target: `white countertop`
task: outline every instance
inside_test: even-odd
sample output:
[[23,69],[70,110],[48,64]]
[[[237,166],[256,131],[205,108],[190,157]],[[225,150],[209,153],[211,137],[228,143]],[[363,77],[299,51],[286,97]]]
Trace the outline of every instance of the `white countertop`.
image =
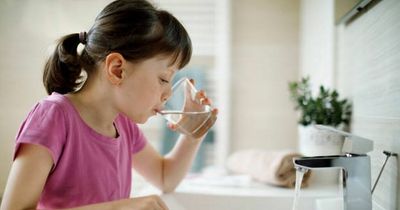
[[[228,176],[212,176],[188,175],[177,188],[174,193],[163,194],[157,189],[148,184],[137,187],[132,194],[133,197],[154,194],[160,195],[170,208],[174,210],[196,210],[211,209],[228,210],[245,209],[260,210],[265,209],[267,205],[276,210],[286,210],[291,208],[295,193],[294,189],[273,186],[254,181],[247,176],[230,175]],[[300,193],[300,206],[299,210],[307,209],[328,210],[327,207],[337,210],[342,209],[342,186],[332,184],[323,186],[319,184],[302,189]]]
[[[212,195],[253,196],[261,196],[284,197],[294,197],[294,189],[278,187],[254,181],[246,176],[235,176],[213,177],[190,176],[183,180],[176,190],[177,193],[206,194]],[[312,197],[316,198],[327,197],[338,197],[342,196],[342,187],[338,185],[325,185],[311,186],[306,188],[302,188],[300,194],[301,197]]]

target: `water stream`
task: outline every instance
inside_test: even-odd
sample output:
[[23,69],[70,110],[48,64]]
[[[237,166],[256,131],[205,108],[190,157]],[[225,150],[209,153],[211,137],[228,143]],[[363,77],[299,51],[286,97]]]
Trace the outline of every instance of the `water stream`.
[[298,208],[298,201],[300,194],[301,186],[304,175],[307,171],[307,169],[301,168],[296,168],[296,175],[295,192],[294,199],[293,203],[292,210],[297,210]]

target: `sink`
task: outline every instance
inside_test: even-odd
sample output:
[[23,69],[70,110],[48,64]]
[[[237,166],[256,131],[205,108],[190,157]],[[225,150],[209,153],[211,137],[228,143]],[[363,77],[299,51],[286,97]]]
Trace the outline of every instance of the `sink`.
[[[263,210],[267,209],[282,210],[291,210],[292,206],[293,198],[289,197],[271,197],[259,196],[227,195],[213,195],[193,193],[178,193],[166,194],[161,196],[166,203],[170,210],[243,210],[247,209],[252,210]],[[299,202],[298,210],[310,210],[315,209],[315,199],[311,198],[302,198]]]
[[[253,182],[239,185],[240,181],[235,178],[236,184],[234,187],[230,181],[229,185],[221,185],[221,180],[218,182],[211,182],[208,178],[207,180],[201,179],[191,180],[186,179],[176,190],[174,193],[166,194],[162,194],[161,197],[166,203],[170,210],[260,210],[270,209],[277,210],[292,210],[294,195],[294,189],[281,188]],[[319,185],[302,189],[298,203],[298,210],[339,210],[343,209],[342,189],[337,185]]]
[[[146,186],[141,190],[137,190],[136,194],[132,194],[133,197],[154,194],[160,195],[170,210],[264,210],[268,209],[275,210],[292,210],[294,195],[294,189],[282,188],[268,185],[237,177],[213,178],[190,178],[184,179],[174,193],[164,194],[152,187]],[[342,190],[340,185],[322,185],[310,186],[301,190],[300,197],[298,200],[298,210],[339,210],[343,209]]]

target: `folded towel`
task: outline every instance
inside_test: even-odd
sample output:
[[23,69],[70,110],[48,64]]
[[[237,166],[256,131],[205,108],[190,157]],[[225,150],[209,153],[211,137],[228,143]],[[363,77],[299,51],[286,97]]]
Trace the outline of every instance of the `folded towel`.
[[[248,174],[254,179],[261,182],[283,187],[287,187],[292,188],[295,186],[296,176],[296,170],[294,169],[293,158],[302,156],[298,153],[287,150],[273,151],[264,150],[250,149],[236,152],[229,157],[227,163],[227,167],[231,172],[241,174]],[[304,175],[302,183],[302,187],[307,187],[310,174],[310,170]]]

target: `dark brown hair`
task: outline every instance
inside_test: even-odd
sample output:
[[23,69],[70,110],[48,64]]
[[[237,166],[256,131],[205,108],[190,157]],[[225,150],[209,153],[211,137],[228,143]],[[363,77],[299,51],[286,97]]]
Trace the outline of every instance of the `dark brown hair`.
[[[93,26],[87,33],[86,40],[80,40],[79,33],[72,34],[64,36],[59,40],[54,52],[47,61],[44,68],[43,81],[45,87],[48,94],[55,92],[63,94],[75,91],[81,84],[81,72],[84,68],[89,78],[95,69],[98,62],[103,61],[108,54],[112,52],[118,52],[127,60],[135,62],[139,62],[145,59],[158,55],[173,55],[173,64],[179,61],[179,68],[183,68],[190,60],[192,50],[191,41],[186,31],[179,21],[167,11],[157,9],[151,4],[145,0],[118,0],[111,3],[104,8],[96,18]],[[86,43],[80,55],[76,50],[80,42]]]

